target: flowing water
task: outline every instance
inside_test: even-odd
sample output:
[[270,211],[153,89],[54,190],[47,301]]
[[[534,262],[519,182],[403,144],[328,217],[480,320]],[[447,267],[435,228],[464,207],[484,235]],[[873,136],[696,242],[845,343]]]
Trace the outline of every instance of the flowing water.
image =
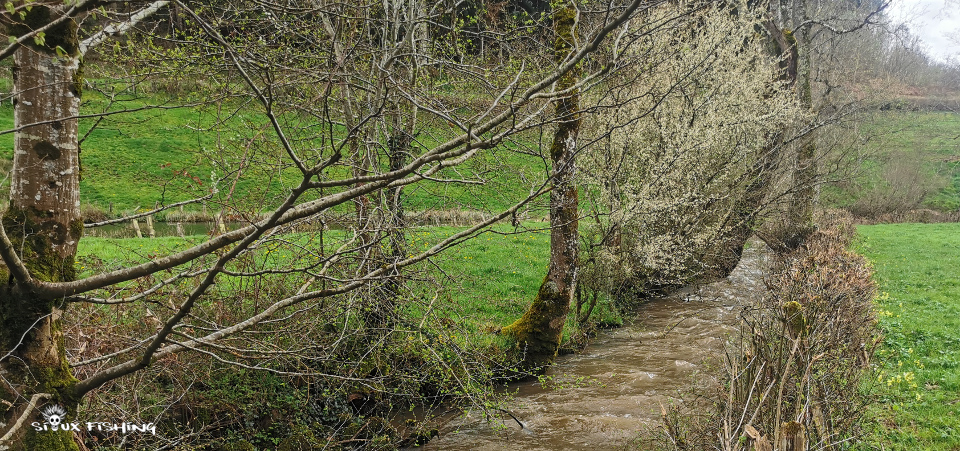
[[543,385],[539,381],[511,384],[510,390],[517,393],[508,410],[524,425],[523,429],[509,416],[490,421],[467,414],[448,423],[441,429],[439,437],[429,442],[424,448],[430,450],[581,450],[616,449],[627,444],[643,429],[655,426],[661,419],[661,406],[676,400],[680,391],[692,386],[699,371],[712,362],[722,364],[722,345],[727,336],[736,330],[737,318],[743,305],[762,290],[763,245],[755,242],[745,251],[739,267],[726,279],[711,284],[688,288],[661,299],[651,301],[640,308],[635,319],[621,328],[602,332],[583,353],[560,357],[547,374],[551,381]]

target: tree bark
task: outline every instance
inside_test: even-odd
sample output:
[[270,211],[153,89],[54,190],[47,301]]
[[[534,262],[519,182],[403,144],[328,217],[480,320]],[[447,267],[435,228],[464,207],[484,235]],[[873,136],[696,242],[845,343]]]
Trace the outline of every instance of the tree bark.
[[[796,190],[788,207],[787,216],[789,232],[783,239],[785,247],[792,250],[798,248],[816,228],[813,219],[813,214],[816,203],[816,181],[818,177],[818,168],[816,156],[816,137],[812,132],[805,140],[797,152],[793,174],[793,184]],[[813,68],[812,64],[813,58],[809,32],[803,32],[796,36],[798,51],[803,52],[801,57],[803,69],[797,72],[800,80],[800,88],[798,92],[802,106],[809,110],[813,110],[812,74]]]
[[[535,299],[523,316],[512,324],[502,329],[501,333],[516,340],[522,359],[522,365],[527,368],[543,368],[552,362],[556,355],[562,338],[563,329],[576,286],[579,242],[578,227],[578,193],[574,178],[576,169],[575,152],[580,125],[579,92],[576,88],[567,95],[556,100],[557,127],[550,151],[554,174],[550,205],[551,239],[551,256],[548,271]],[[570,54],[574,36],[576,11],[568,5],[555,10],[553,19],[556,36],[555,47],[555,59],[561,65]],[[557,81],[556,91],[572,89],[578,81],[577,72],[574,68]]]
[[[405,222],[402,197],[402,187],[387,187],[384,193],[384,212],[389,244],[389,253],[377,252],[377,257],[382,261],[378,264],[393,265],[401,261],[406,257]],[[364,318],[368,327],[376,327],[386,330],[393,327],[395,323],[397,300],[403,285],[402,276],[398,267],[381,282],[376,285]],[[388,139],[387,153],[389,170],[394,171],[403,167],[406,163],[412,140],[411,135],[397,127]]]
[[[15,126],[22,129],[16,133],[9,208],[1,220],[32,279],[53,282],[71,281],[75,278],[74,259],[83,228],[79,206],[79,174],[78,115],[82,83],[81,66],[76,22],[71,19],[48,31],[43,42],[20,47],[14,54]],[[2,421],[8,429],[26,408],[28,400],[35,394],[45,393],[51,395],[50,403],[66,407],[69,417],[75,415],[78,402],[74,388],[77,381],[70,372],[65,356],[61,318],[63,305],[55,299],[38,296],[25,284],[5,276],[0,283],[0,356],[9,355],[0,362],[0,397],[5,401]],[[12,449],[77,450],[70,432],[37,431],[28,426],[13,434]],[[21,27],[29,29],[50,21],[59,11],[38,4],[28,15]],[[35,410],[27,422],[42,421]],[[24,34],[15,26],[10,35]],[[0,428],[0,435],[6,434],[6,428]]]

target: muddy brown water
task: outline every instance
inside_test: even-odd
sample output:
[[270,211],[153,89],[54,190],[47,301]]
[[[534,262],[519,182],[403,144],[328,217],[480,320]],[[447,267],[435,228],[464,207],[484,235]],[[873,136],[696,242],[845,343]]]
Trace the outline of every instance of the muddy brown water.
[[440,435],[420,449],[435,450],[582,450],[617,449],[629,444],[640,432],[656,426],[660,422],[661,403],[680,402],[678,394],[692,386],[710,366],[722,364],[723,343],[736,329],[738,315],[751,298],[761,292],[765,253],[759,250],[762,244],[754,242],[746,251],[738,268],[726,279],[711,284],[688,288],[661,299],[651,301],[640,308],[635,319],[621,328],[602,332],[583,353],[560,357],[547,374],[549,381],[545,385],[537,381],[511,384],[508,390],[517,392],[507,409],[523,424],[523,429],[507,415],[488,422],[481,414],[467,413],[445,424],[440,430]]

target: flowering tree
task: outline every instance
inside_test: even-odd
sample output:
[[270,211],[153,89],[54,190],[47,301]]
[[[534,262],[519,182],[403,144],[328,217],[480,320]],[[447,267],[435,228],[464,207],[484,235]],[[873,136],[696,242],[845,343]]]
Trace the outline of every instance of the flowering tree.
[[[17,2],[4,15],[11,43],[2,55],[16,58],[16,129],[16,143],[10,204],[0,228],[0,392],[3,442],[43,450],[77,449],[69,432],[40,433],[28,428],[44,400],[64,406],[72,418],[85,394],[185,351],[199,352],[240,367],[318,375],[322,372],[295,367],[305,359],[324,363],[343,350],[342,330],[382,328],[381,318],[395,313],[396,304],[362,294],[371,287],[395,297],[401,270],[422,262],[507,217],[548,190],[548,178],[536,181],[529,193],[478,224],[416,251],[402,247],[401,188],[420,183],[477,184],[483,179],[458,174],[456,168],[531,129],[570,122],[566,115],[544,120],[544,113],[556,99],[567,99],[580,81],[568,75],[629,19],[641,2],[607,5],[595,15],[595,28],[565,46],[559,64],[543,64],[553,56],[527,51],[538,38],[523,28],[467,30],[448,4],[398,0],[375,5],[320,1],[252,2],[227,0],[202,4],[184,1],[141,3],[117,22],[96,28],[92,13],[100,2]],[[218,142],[214,187],[234,186],[257,177],[274,177],[285,186],[280,198],[236,198],[232,189],[214,190],[195,199],[159,207],[151,213],[201,199],[217,203],[246,225],[197,242],[187,241],[141,258],[99,266],[91,273],[78,274],[75,256],[84,226],[79,211],[79,119],[85,115],[79,103],[86,72],[122,64],[136,76],[174,71],[181,77],[204,81],[204,101],[229,117],[246,116],[241,127],[219,117],[215,130],[232,134]],[[174,7],[189,29],[166,48],[142,39],[125,48],[117,46],[112,57],[82,58],[82,53],[164,7]],[[99,309],[123,312],[126,341],[117,348],[84,347],[68,358],[63,329],[77,312],[88,312],[87,319],[114,328]],[[353,226],[345,233],[324,233],[322,226],[352,204],[358,214]],[[439,85],[468,88],[471,98],[445,94]],[[316,345],[304,349],[299,340],[281,338],[311,333]],[[320,223],[318,234],[295,235],[296,231]],[[281,263],[268,255],[280,248],[289,253]],[[265,356],[276,363],[271,367],[250,363]],[[334,330],[305,325],[330,320]],[[353,378],[329,373],[323,377]]]
[[[592,218],[588,231],[588,255],[584,278],[590,290],[612,293],[634,293],[687,283],[695,278],[733,268],[725,262],[739,260],[731,253],[742,246],[765,200],[778,196],[768,189],[781,176],[780,163],[785,132],[805,117],[791,90],[793,84],[779,65],[790,57],[768,51],[769,38],[755,33],[763,24],[763,15],[716,6],[705,8],[682,21],[671,23],[669,13],[650,18],[653,23],[669,25],[674,32],[658,34],[634,43],[626,52],[636,61],[624,72],[620,90],[612,91],[600,103],[620,104],[620,98],[634,99],[624,107],[604,109],[590,131],[602,141],[595,151],[583,155],[583,182],[592,195],[585,215]],[[649,53],[672,44],[681,51],[661,57],[655,66],[644,64]],[[738,243],[728,246],[724,243],[735,238]]]

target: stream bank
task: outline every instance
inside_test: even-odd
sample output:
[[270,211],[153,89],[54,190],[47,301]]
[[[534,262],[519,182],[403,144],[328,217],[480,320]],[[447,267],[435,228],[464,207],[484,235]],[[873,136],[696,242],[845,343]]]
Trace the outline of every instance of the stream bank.
[[661,405],[680,402],[679,394],[710,375],[710,369],[721,364],[723,343],[728,335],[735,332],[739,313],[763,288],[762,280],[766,257],[762,244],[753,242],[736,269],[728,278],[709,284],[682,289],[668,296],[645,303],[622,328],[602,331],[581,354],[560,356],[540,381],[520,382],[509,385],[508,392],[515,392],[510,411],[523,426],[507,414],[488,422],[481,415],[468,413],[450,421],[441,428],[439,437],[429,442],[423,449],[434,450],[587,450],[619,448],[626,445],[642,431],[656,426],[661,416]]

